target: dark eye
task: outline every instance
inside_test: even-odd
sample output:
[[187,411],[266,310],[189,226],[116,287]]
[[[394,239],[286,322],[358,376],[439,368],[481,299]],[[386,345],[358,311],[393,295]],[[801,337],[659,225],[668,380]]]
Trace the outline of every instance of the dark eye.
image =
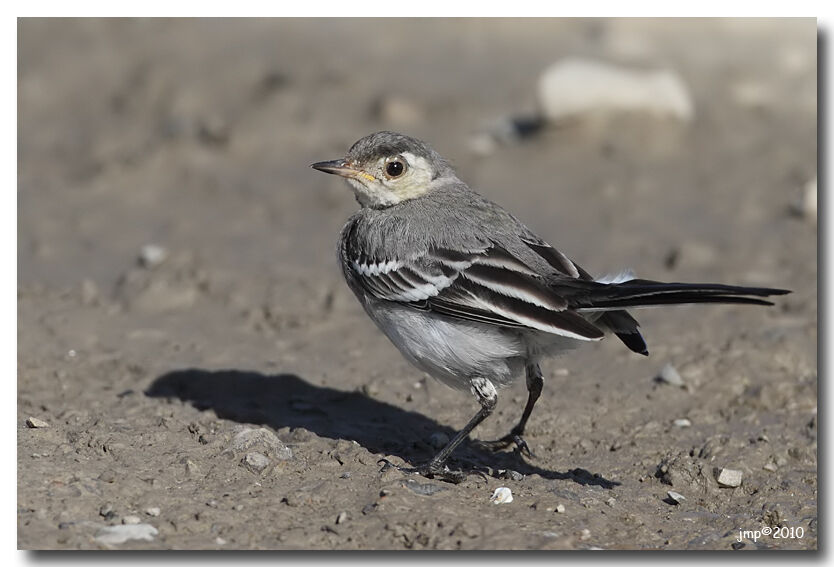
[[401,176],[404,172],[406,168],[404,162],[400,159],[394,159],[386,164],[386,173],[389,177],[394,178]]

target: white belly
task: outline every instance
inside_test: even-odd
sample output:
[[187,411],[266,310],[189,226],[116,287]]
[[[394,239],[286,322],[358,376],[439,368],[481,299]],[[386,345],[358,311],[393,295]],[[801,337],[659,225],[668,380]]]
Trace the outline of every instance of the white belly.
[[469,390],[471,377],[487,377],[497,387],[506,386],[522,373],[525,363],[529,356],[527,342],[521,333],[491,325],[458,320],[389,303],[377,304],[373,312],[367,310],[372,319],[409,361],[432,376],[456,389]]

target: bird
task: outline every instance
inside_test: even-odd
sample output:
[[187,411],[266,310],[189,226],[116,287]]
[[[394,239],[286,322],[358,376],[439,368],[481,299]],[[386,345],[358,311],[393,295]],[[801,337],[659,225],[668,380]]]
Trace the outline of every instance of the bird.
[[638,278],[629,270],[596,279],[565,254],[534,233],[512,214],[469,187],[442,156],[424,141],[396,132],[380,131],[356,140],[343,158],[313,163],[311,168],[345,178],[360,207],[343,226],[336,251],[344,279],[370,318],[411,364],[452,388],[472,392],[479,405],[477,412],[430,460],[418,466],[398,469],[457,484],[468,475],[447,465],[454,450],[495,410],[499,390],[525,374],[528,397],[519,421],[507,435],[494,441],[475,441],[476,446],[495,452],[511,447],[526,457],[534,456],[523,436],[527,423],[544,387],[541,361],[612,334],[633,352],[648,356],[648,347],[629,309],[676,304],[707,303],[774,305],[764,297],[786,294],[790,290],[705,283],[668,283]]

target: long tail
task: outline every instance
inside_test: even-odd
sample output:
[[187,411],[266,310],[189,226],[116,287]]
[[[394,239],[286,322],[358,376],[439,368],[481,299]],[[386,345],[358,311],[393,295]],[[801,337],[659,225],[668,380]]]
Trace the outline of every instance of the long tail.
[[790,290],[767,288],[735,286],[719,284],[681,283],[666,283],[647,280],[634,279],[615,283],[587,282],[572,282],[559,290],[566,297],[573,308],[581,312],[604,312],[598,322],[617,335],[628,348],[639,354],[648,355],[647,345],[639,330],[639,323],[624,309],[679,304],[708,303],[733,304],[772,305],[774,303],[759,298],[790,293]]
[[572,296],[569,300],[573,308],[579,311],[607,311],[628,308],[636,308],[675,304],[709,303],[736,304],[773,305],[772,302],[759,298],[790,293],[790,290],[769,288],[737,286],[706,283],[666,283],[648,280],[635,279],[615,284],[599,284],[592,286],[582,286],[586,288]]

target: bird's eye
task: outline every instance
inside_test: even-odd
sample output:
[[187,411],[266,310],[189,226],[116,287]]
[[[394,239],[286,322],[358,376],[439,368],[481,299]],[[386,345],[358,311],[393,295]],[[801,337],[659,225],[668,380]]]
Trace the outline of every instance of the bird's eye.
[[405,172],[406,168],[405,164],[403,160],[399,158],[396,158],[386,163],[385,169],[387,176],[391,178],[395,178],[401,176]]

